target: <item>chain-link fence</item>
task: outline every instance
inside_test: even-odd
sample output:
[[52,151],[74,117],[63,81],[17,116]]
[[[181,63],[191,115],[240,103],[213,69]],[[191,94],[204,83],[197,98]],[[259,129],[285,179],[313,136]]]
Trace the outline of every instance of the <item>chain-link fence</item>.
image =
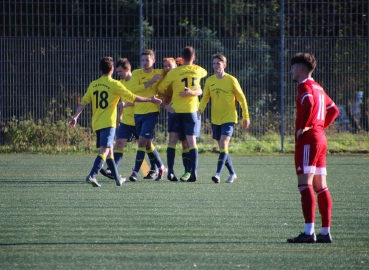
[[[292,83],[289,74],[289,59],[295,52],[313,52],[319,64],[313,75],[340,107],[341,114],[331,132],[367,132],[369,128],[369,76],[368,72],[369,40],[369,3],[365,1],[265,1],[212,0],[196,1],[185,0],[169,1],[135,1],[131,0],[109,1],[30,1],[21,1],[4,1],[1,5],[2,22],[0,43],[2,60],[0,66],[0,123],[3,127],[11,118],[24,119],[67,119],[82,97],[90,81],[100,76],[98,60],[107,54],[115,58],[127,57],[134,68],[140,68],[140,50],[151,47],[156,53],[156,68],[161,68],[163,57],[178,57],[185,46],[190,45],[196,49],[197,58],[196,63],[204,67],[212,75],[211,56],[215,53],[223,53],[227,58],[228,65],[226,71],[238,78],[247,98],[252,124],[246,136],[239,128],[233,136],[248,140],[251,136],[260,139],[264,134],[275,133],[283,135],[293,134],[296,85]],[[166,114],[163,110],[156,131],[165,141]],[[85,110],[80,119],[80,125],[90,127],[90,110]],[[205,128],[209,116],[208,109],[202,120]]]

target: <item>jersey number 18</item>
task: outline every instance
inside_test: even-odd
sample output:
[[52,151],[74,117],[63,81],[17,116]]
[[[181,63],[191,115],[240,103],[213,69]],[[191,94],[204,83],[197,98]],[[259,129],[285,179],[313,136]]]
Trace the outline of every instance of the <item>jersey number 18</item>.
[[109,104],[107,98],[108,100],[108,92],[104,91],[100,92],[100,95],[98,91],[93,92],[93,93],[95,97],[96,103],[96,109],[100,108],[103,109],[107,108]]

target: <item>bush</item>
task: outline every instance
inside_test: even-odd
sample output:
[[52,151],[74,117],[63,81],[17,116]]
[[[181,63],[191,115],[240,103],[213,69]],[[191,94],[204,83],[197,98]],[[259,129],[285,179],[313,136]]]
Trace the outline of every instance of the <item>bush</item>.
[[[96,135],[91,129],[78,126],[74,128],[69,128],[67,120],[53,120],[50,116],[43,121],[30,118],[26,120],[19,120],[14,117],[3,126],[2,135],[4,143],[0,148],[0,153],[46,153],[50,154],[63,153],[89,153],[98,151],[95,146],[96,140]],[[249,132],[242,132],[241,135],[233,137],[229,146],[229,152],[233,154],[254,154],[258,153],[271,154],[275,154],[281,152],[281,136],[277,133],[272,131],[268,131],[259,137],[252,136]],[[368,134],[363,131],[357,134],[345,133],[338,133],[331,130],[327,134],[328,144],[328,152],[333,153],[368,153],[369,145],[367,138]],[[211,126],[209,121],[205,121],[202,127],[200,138],[197,139],[198,145],[199,153],[217,154],[219,149],[216,141],[212,140]],[[168,137],[166,130],[162,127],[159,132],[156,132],[154,143],[157,149],[161,154],[166,152]],[[294,140],[293,136],[285,136],[284,141],[284,153],[294,153]],[[125,152],[131,153],[135,153],[138,143],[134,141],[126,145]],[[178,153],[182,152],[179,144],[176,149]]]
[[0,148],[0,152],[5,153],[17,153],[21,152],[40,153],[51,153],[80,152],[91,152],[95,147],[95,135],[91,130],[77,126],[76,128],[69,128],[67,120],[59,120],[53,123],[48,117],[44,121],[31,119],[27,120],[18,120],[14,118],[3,127],[2,133],[4,141],[4,145]]

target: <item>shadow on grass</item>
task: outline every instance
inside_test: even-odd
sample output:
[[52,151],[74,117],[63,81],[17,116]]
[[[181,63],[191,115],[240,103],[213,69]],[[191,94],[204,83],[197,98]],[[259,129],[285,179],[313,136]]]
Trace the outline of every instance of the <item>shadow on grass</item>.
[[[232,241],[234,242],[170,242],[165,242],[111,242],[107,242],[103,243],[103,242],[99,243],[95,242],[91,243],[85,242],[87,243],[75,243],[71,242],[61,243],[7,243],[9,244],[0,243],[0,247],[5,247],[28,246],[53,246],[75,245],[82,246],[86,245],[86,246],[90,245],[94,246],[123,245],[167,245],[174,244],[179,245],[177,244],[192,245],[215,245],[238,244],[255,244],[255,242],[248,242],[242,241],[238,242]],[[267,244],[273,244],[280,243],[282,242],[263,242]]]
[[19,180],[15,179],[11,180],[5,179],[0,179],[0,184],[19,184],[17,183],[24,184],[87,184],[83,181],[79,180],[72,180],[68,181],[64,180],[60,181],[62,180]]
[[[5,179],[1,179],[0,177],[0,185],[3,184],[83,184],[83,185],[87,183],[83,180],[25,180],[11,179],[13,180]],[[181,182],[183,181],[172,182],[168,180],[155,181],[153,180],[140,180],[137,182],[132,182],[128,180],[122,185],[132,184],[136,184],[151,182],[155,184],[163,183],[174,184],[172,185],[179,184],[187,184],[191,185],[195,184],[208,185],[214,185],[214,182],[210,179],[200,179],[195,182]],[[109,185],[109,183],[113,183],[113,185],[115,180],[108,181],[110,180],[97,180],[103,185]],[[231,185],[229,184],[224,181],[216,185],[223,184],[224,184]],[[87,185],[91,187],[91,186],[87,184]]]

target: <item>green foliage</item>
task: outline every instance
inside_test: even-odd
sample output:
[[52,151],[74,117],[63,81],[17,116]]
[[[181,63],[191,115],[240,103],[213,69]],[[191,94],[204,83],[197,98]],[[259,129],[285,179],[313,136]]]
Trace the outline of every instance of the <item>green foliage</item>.
[[[67,120],[61,120],[53,121],[49,115],[44,121],[31,118],[27,119],[16,119],[14,116],[3,128],[3,133],[4,143],[0,148],[0,153],[89,153],[93,151],[97,151],[95,147],[96,135],[91,129],[78,126],[74,128],[69,128]],[[229,152],[233,154],[273,154],[281,152],[282,146],[281,137],[278,131],[271,128],[264,131],[260,130],[256,133],[261,136],[254,136],[253,133],[243,130],[241,125],[238,123],[235,127],[234,135],[229,146]],[[330,153],[368,153],[369,143],[367,139],[368,133],[363,131],[357,134],[347,133],[339,133],[333,128],[327,131],[328,149]],[[211,125],[210,121],[206,119],[201,128],[201,135],[197,140],[199,153],[210,154],[218,153],[218,146],[216,141],[212,138]],[[164,125],[158,124],[156,128],[154,144],[160,153],[165,153],[167,148],[168,134]],[[284,153],[294,153],[294,138],[291,134],[284,137]],[[128,153],[135,153],[137,146],[137,141],[127,144],[124,151]],[[177,153],[181,153],[181,144],[178,142]],[[263,127],[260,123],[259,128]],[[268,124],[272,121],[266,121]],[[261,118],[260,122],[264,122]]]
[[91,132],[91,130],[77,126],[76,128],[69,128],[67,120],[60,120],[53,122],[49,116],[44,121],[40,120],[35,121],[33,118],[27,120],[17,119],[13,117],[3,129],[4,145],[0,147],[0,152],[5,153],[18,153],[22,152],[35,153],[63,153],[67,152],[71,153],[76,152],[91,152],[94,147],[95,141],[95,134]]

